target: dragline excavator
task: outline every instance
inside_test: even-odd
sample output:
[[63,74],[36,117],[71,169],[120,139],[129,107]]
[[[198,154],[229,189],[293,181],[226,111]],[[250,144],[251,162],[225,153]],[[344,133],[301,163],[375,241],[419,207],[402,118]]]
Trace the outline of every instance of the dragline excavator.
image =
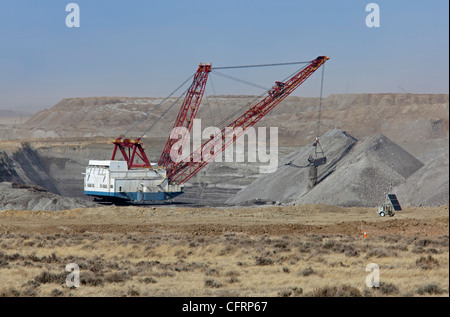
[[[90,160],[84,175],[84,193],[99,200],[132,204],[143,204],[169,200],[183,193],[185,183],[242,135],[246,130],[254,125],[288,96],[329,59],[325,56],[320,56],[315,59],[306,63],[304,67],[284,82],[277,81],[264,98],[251,107],[231,123],[226,126],[220,133],[212,136],[198,148],[185,157],[181,156],[186,140],[186,133],[190,132],[204,93],[208,76],[212,69],[211,64],[200,64],[187,91],[170,135],[167,141],[157,164],[149,161],[142,143],[141,138],[131,139],[120,136],[113,141],[114,148],[111,160]],[[123,160],[115,159],[119,151],[122,155]],[[141,162],[136,164],[135,159]]]

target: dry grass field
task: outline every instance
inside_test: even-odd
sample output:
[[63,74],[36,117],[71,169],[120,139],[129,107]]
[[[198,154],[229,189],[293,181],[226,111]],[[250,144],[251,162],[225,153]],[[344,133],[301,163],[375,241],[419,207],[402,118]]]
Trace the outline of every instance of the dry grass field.
[[[11,211],[0,212],[0,296],[82,296],[146,296],[157,297],[186,296],[190,297],[207,296],[241,297],[246,296],[280,297],[311,296],[362,296],[366,297],[395,296],[449,296],[449,206],[434,208],[408,208],[392,217],[379,217],[374,208],[345,208],[322,205],[301,206],[263,206],[243,208],[198,208],[161,206],[145,207],[125,207],[109,206],[53,212]],[[70,288],[66,286],[66,266],[75,262],[80,268],[80,286]],[[371,288],[366,286],[366,277],[371,273],[365,269],[370,262],[379,265],[380,286]]]

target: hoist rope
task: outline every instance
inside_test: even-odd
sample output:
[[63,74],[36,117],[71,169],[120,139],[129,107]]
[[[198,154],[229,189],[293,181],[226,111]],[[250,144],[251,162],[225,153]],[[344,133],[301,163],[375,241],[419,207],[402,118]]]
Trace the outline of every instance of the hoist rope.
[[323,90],[324,75],[325,65],[322,65],[322,70],[321,83],[320,92],[319,105],[318,118],[317,127],[317,131],[316,136],[319,137],[320,135],[320,128],[321,114]]
[[[314,155],[317,160],[318,153],[319,153],[323,156],[325,156],[323,149],[319,141],[320,131],[321,113],[323,94],[323,87],[324,75],[325,65],[322,65],[321,83],[320,90],[319,104],[318,115],[316,137],[315,145],[314,150]],[[318,150],[319,146],[320,148],[320,153]]]

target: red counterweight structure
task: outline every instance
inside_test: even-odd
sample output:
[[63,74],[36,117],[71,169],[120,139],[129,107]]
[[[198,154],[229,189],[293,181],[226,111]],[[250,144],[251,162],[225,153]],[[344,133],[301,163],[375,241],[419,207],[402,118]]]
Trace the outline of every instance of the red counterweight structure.
[[[126,139],[119,137],[113,141],[114,146],[115,145],[112,156],[111,160],[115,160],[115,157],[117,153],[117,149],[119,149],[124,159],[127,163],[128,169],[135,168],[151,168],[151,164],[147,157],[142,144],[140,141],[141,137],[134,140]],[[142,164],[133,163],[136,155],[145,163]]]
[[[233,143],[250,127],[254,125],[288,96],[329,59],[327,56],[319,56],[285,82],[276,82],[274,87],[269,91],[267,96],[226,127],[220,133],[204,143],[196,150],[190,154],[189,159],[186,158],[177,163],[171,164],[167,169],[167,173],[170,183],[181,184],[185,183],[204,167],[226,148]],[[195,159],[200,157],[201,160]],[[189,119],[193,120],[193,117]]]

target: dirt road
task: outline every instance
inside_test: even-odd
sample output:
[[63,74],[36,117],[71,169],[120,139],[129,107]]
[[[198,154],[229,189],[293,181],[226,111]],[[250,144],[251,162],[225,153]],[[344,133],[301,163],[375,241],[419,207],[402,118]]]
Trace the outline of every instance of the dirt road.
[[316,233],[317,234],[338,234],[355,236],[362,235],[364,230],[371,235],[390,234],[434,236],[448,235],[448,206],[419,208],[409,207],[391,217],[379,217],[375,208],[346,208],[323,205],[307,205],[303,206],[265,206],[241,208],[223,208],[155,207],[127,207],[107,206],[96,208],[85,208],[57,212],[39,211],[6,211],[0,213],[0,232],[44,233],[51,234],[66,232],[82,233],[86,232],[127,234],[131,232],[148,233],[185,233],[197,235],[220,235],[231,232],[240,232],[248,234],[266,234],[275,235]]

